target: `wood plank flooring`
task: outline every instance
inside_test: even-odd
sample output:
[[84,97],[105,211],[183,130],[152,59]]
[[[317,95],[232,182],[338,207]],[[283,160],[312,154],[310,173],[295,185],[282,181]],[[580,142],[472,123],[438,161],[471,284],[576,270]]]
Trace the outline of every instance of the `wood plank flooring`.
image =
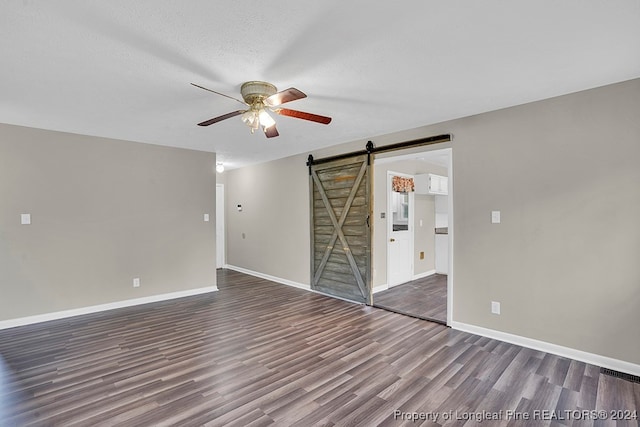
[[[0,376],[0,407],[6,406],[1,426],[112,426],[318,426],[477,425],[483,411],[503,411],[498,421],[484,421],[480,425],[584,426],[637,425],[637,421],[598,421],[574,418],[519,421],[517,415],[535,417],[535,411],[636,410],[640,401],[640,385],[600,374],[598,367],[454,330],[441,325],[366,306],[358,305],[225,270],[219,272],[219,292],[4,330],[0,332],[0,351],[7,368]],[[425,419],[411,420],[414,413]]]
[[392,287],[388,290],[376,293],[373,297],[373,302],[374,306],[391,310],[400,313],[405,314],[446,324],[447,318],[447,275],[435,274],[430,276],[412,281],[404,284]]

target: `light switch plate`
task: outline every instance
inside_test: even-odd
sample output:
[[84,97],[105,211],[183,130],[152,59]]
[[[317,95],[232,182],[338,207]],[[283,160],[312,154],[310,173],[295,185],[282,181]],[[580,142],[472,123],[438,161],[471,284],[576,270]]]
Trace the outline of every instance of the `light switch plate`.
[[209,214],[204,214],[204,220],[205,222],[209,222]]
[[26,213],[25,214],[21,214],[21,224],[23,225],[27,225],[31,224],[31,218],[30,214]]
[[492,301],[491,304],[491,310],[492,314],[495,314],[500,315],[501,308],[500,307],[500,302]]
[[494,224],[499,224],[501,221],[501,212],[499,211],[492,211],[491,214],[491,222]]

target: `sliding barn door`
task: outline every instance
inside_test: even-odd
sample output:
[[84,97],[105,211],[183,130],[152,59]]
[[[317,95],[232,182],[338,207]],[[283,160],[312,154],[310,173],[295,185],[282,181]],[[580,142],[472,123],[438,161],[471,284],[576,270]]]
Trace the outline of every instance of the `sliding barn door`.
[[311,262],[311,288],[320,292],[361,303],[371,304],[371,276],[370,272],[371,258],[369,217],[370,211],[370,188],[368,159],[365,155],[310,166],[311,232]]

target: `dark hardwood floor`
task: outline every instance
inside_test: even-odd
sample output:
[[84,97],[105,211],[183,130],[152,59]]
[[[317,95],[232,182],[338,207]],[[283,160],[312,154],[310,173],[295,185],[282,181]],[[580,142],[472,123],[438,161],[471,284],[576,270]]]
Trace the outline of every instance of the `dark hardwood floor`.
[[446,324],[447,318],[447,275],[435,274],[430,276],[393,287],[387,290],[374,294],[373,299],[374,306],[380,307],[404,314],[435,321]]
[[[551,412],[593,410],[636,410],[640,401],[640,384],[602,375],[595,366],[458,331],[433,323],[375,308],[353,304],[230,271],[220,271],[217,293],[104,312],[0,331],[0,352],[9,371],[0,376],[0,402],[8,407],[0,425],[79,426],[113,425],[130,426],[318,426],[474,425],[489,413],[502,411],[500,421],[485,421],[479,425],[593,426],[617,425],[611,420],[597,422],[579,412]],[[516,421],[515,416],[540,417],[557,414],[567,419]],[[616,424],[637,426],[634,419]],[[415,413],[429,419],[408,420]]]

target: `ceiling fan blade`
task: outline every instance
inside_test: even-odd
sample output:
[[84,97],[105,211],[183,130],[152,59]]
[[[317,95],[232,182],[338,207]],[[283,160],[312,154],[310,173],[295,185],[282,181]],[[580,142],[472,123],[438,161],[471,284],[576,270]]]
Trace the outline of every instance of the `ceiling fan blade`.
[[265,105],[273,107],[289,102],[304,98],[306,97],[306,94],[295,88],[290,88],[285,90],[278,92],[270,96],[264,100]]
[[314,114],[295,110],[281,108],[273,110],[273,111],[280,115],[292,117],[311,121],[323,124],[329,124],[333,118]]
[[215,91],[199,85],[192,83],[190,84],[192,85],[199,88],[216,94],[234,100],[243,104],[244,105],[249,105],[246,103],[238,99],[219,92]]
[[198,126],[208,126],[226,119],[237,116],[242,114],[247,110],[238,110],[210,119],[200,123],[198,123]]
[[266,137],[269,138],[280,136],[277,130],[275,125],[273,125],[267,128],[264,128],[264,132]]

